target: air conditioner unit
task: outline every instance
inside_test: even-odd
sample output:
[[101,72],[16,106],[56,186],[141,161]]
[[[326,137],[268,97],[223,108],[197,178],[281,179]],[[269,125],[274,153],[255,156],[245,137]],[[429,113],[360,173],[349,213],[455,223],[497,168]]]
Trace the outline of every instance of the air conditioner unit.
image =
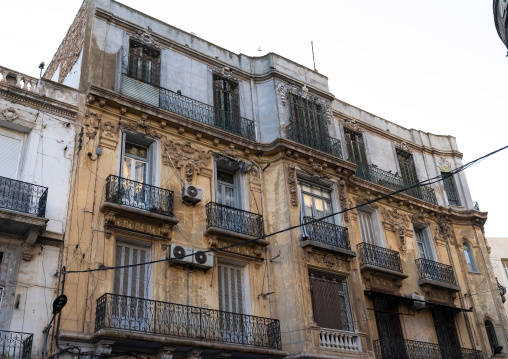
[[214,263],[214,254],[210,252],[205,252],[201,250],[194,249],[193,262],[196,266],[198,266],[202,268],[212,268]]
[[190,203],[196,203],[201,201],[202,197],[202,189],[200,189],[196,187],[191,185],[186,184],[183,186],[182,193],[182,197],[183,201]]
[[185,247],[181,245],[173,244],[171,244],[168,249],[168,258],[170,259],[174,259],[176,263],[177,262],[182,263],[192,263],[193,261],[193,249],[191,248]]
[[413,310],[420,310],[425,308],[426,306],[425,300],[424,296],[419,295],[416,293],[411,293],[409,296],[410,299],[414,300],[411,306],[409,307]]

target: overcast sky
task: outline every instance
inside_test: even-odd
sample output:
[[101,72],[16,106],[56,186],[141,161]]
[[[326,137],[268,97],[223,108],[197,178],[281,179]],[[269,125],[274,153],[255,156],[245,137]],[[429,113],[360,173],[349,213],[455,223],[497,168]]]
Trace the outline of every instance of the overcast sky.
[[[337,98],[405,127],[418,129],[436,134],[448,134],[456,137],[465,163],[508,144],[506,88],[508,84],[508,61],[505,48],[497,34],[494,25],[491,0],[428,0],[424,1],[388,0],[241,1],[189,0],[185,1],[123,0],[124,4],[234,52],[254,56],[275,52],[309,68],[313,67],[310,42],[314,41],[316,69],[329,78],[330,90]],[[34,76],[39,76],[38,64],[43,61],[48,65],[81,5],[81,0],[6,1],[2,5],[0,65]],[[508,149],[485,160],[466,172],[473,198],[489,216],[486,226],[486,236],[508,236],[506,203],[508,199]]]

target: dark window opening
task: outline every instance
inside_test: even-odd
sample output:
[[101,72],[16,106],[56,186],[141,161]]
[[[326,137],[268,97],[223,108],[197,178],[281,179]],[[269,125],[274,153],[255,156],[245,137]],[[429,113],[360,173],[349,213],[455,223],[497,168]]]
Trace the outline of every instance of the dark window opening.
[[239,88],[238,83],[225,79],[218,75],[214,74],[213,77],[213,95],[214,103],[215,125],[218,127],[234,133],[239,133],[241,125],[240,116],[239,93]]
[[154,49],[131,39],[130,42],[128,66],[128,75],[138,80],[154,85],[159,86],[160,82],[160,50]]
[[498,346],[497,335],[496,337],[495,329],[493,324],[490,320],[486,320],[485,323],[485,327],[487,334],[489,342],[492,352],[494,354],[495,350]]
[[345,128],[344,133],[345,133],[346,145],[348,153],[348,160],[358,165],[356,176],[357,175],[364,178],[368,178],[368,164],[366,150],[362,134],[346,129]]
[[448,172],[441,172],[441,175],[443,179],[443,183],[448,200],[448,201],[450,205],[460,206],[460,201],[457,189],[454,178],[452,174]]

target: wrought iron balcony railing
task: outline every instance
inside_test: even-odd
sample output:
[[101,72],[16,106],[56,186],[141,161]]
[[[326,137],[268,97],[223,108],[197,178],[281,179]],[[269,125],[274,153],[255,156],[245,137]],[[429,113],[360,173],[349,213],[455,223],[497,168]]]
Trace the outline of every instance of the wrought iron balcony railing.
[[312,221],[316,220],[312,217],[304,217],[305,228],[305,232],[308,239],[317,242],[333,246],[350,250],[350,244],[348,230],[347,228],[324,221],[314,222]]
[[207,228],[214,227],[229,231],[252,236],[259,237],[264,235],[263,220],[262,215],[256,214],[210,201],[206,206]]
[[41,186],[8,178],[4,177],[0,177],[0,208],[31,214],[40,217],[44,217],[45,215],[48,192],[48,188]]
[[281,349],[280,325],[278,320],[242,314],[145,299],[107,293],[97,299],[95,326],[96,332],[102,329],[114,329],[153,334],[158,336],[163,335],[246,345],[275,349]]
[[343,159],[340,140],[331,137],[327,134],[323,134],[309,133],[297,128],[294,124],[290,123],[286,128],[287,138],[291,140],[312,148],[319,150],[338,157]]
[[9,331],[0,331],[0,358],[4,359],[31,359],[32,350],[33,334]]
[[420,279],[428,279],[448,284],[457,286],[458,284],[452,266],[441,263],[427,259],[421,258],[415,261],[419,271],[420,275]]
[[[358,164],[357,162],[358,167],[355,175],[375,183],[391,189],[397,191],[409,186],[410,184],[404,182],[403,178],[397,174],[393,174],[389,171],[386,171],[373,166],[368,166],[365,164]],[[403,192],[407,194],[433,204],[437,204],[437,198],[434,189],[430,186],[423,186],[409,189]]]
[[504,296],[505,295],[507,290],[506,287],[505,287],[499,283],[498,279],[496,276],[496,280],[499,291],[501,296]]
[[122,93],[128,96],[135,97],[160,108],[202,123],[227,131],[251,140],[255,140],[255,130],[254,121],[241,117],[234,111],[226,111],[219,109],[207,104],[174,92],[168,89],[153,85],[148,84],[126,75],[123,75],[122,82]]
[[363,242],[357,245],[359,261],[360,261],[360,265],[370,265],[385,269],[391,270],[396,272],[403,273],[401,261],[399,252],[382,247]]
[[112,175],[108,175],[106,182],[106,201],[112,203],[131,207],[166,216],[173,216],[174,195],[173,191],[153,186]]
[[484,359],[482,351],[452,346],[442,346],[438,344],[394,338],[386,338],[382,339],[374,340],[374,349],[377,359],[456,359]]

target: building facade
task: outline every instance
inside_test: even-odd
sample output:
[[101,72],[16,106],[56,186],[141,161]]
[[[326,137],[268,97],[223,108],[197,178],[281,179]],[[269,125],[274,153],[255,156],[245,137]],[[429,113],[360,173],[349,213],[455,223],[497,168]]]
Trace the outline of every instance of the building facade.
[[492,271],[497,280],[500,292],[503,297],[504,309],[508,314],[508,304],[505,297],[506,293],[506,289],[508,286],[508,238],[504,237],[488,237],[488,250],[492,267]]
[[[498,346],[508,347],[507,320],[498,286],[490,268],[483,228],[487,214],[475,209],[464,172],[451,172],[463,164],[455,139],[404,128],[336,99],[329,91],[327,77],[273,53],[260,57],[238,55],[111,0],[86,0],[44,76],[76,89],[87,97],[82,106],[83,147],[76,155],[62,263],[65,267],[65,291],[70,299],[51,335],[57,338],[49,350],[62,356],[85,355],[184,358],[305,358],[481,358],[490,356]],[[429,178],[439,179],[422,186],[414,185]]]
[[39,355],[43,349],[43,329],[50,321],[53,301],[56,296],[61,266],[61,254],[67,217],[75,141],[75,121],[78,111],[78,91],[51,81],[43,81],[0,66],[0,267],[0,350],[2,358],[29,358],[32,353]]

